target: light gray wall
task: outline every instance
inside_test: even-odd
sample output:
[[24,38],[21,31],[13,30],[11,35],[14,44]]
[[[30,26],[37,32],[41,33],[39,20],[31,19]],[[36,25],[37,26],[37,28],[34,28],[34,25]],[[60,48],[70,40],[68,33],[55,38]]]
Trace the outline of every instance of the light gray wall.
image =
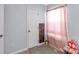
[[5,39],[4,45],[5,49],[5,53],[11,53],[22,49],[26,48],[26,9],[24,5],[5,5],[5,12],[4,10],[5,16],[5,31],[4,29],[5,33],[4,32],[5,36],[5,38],[4,41]]
[[42,6],[38,6],[37,10],[37,14],[39,22],[40,23],[45,23],[45,14],[46,10],[44,5],[40,5]]
[[68,24],[68,34],[70,38],[71,39],[75,39],[78,44],[79,44],[79,4],[70,4],[72,5],[67,5],[67,9],[68,13],[67,11],[68,20],[67,18]]

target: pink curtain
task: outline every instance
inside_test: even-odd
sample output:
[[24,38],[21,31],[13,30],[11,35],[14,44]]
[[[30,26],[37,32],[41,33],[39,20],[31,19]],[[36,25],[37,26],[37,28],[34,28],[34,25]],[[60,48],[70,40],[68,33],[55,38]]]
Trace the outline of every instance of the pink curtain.
[[66,7],[62,7],[52,10],[48,11],[47,14],[47,21],[46,19],[47,23],[47,29],[48,33],[47,31],[48,35],[49,44],[51,44],[56,47],[59,48],[63,48],[64,44],[63,41],[64,43],[64,39],[66,35]]

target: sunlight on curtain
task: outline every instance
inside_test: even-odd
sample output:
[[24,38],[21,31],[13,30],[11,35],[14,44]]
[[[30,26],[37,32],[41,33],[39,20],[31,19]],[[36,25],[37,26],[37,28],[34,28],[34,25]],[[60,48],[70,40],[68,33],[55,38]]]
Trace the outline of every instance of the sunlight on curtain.
[[[49,33],[60,34],[64,34],[65,30],[65,26],[64,23],[65,25],[64,20],[64,8],[62,8],[64,7],[53,10],[47,12],[47,16],[48,28]],[[62,32],[61,33],[61,31],[62,31]]]
[[62,8],[58,8],[47,12],[47,19],[48,31],[48,35],[53,36],[57,38],[62,39],[64,36],[65,38],[66,32],[66,28],[65,23],[66,25],[65,20],[65,7],[60,7]]

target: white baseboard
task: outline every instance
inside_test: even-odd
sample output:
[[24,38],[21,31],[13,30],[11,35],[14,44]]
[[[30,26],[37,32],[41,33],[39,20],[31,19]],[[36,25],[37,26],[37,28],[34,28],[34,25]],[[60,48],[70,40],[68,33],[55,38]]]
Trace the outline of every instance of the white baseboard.
[[28,48],[26,48],[22,49],[11,53],[8,54],[17,54],[24,51],[28,50]]
[[[23,49],[10,53],[8,54],[17,54],[21,52],[29,50],[27,49],[29,48],[25,48]],[[40,46],[46,43],[44,42],[42,43],[40,43],[36,46]]]
[[43,43],[39,43],[38,46],[40,46],[46,43],[44,41]]

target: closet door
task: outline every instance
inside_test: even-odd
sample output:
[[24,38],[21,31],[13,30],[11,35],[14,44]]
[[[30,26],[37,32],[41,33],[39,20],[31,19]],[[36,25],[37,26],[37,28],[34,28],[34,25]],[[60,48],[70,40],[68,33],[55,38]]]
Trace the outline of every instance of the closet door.
[[[34,6],[32,7],[29,6],[29,8],[27,8],[27,35],[28,43],[27,41],[28,45],[28,48],[31,48],[37,46],[39,42],[38,39],[39,41],[38,37],[39,39],[38,32],[39,32],[38,29],[39,31],[38,23],[37,10],[39,10],[35,7]],[[33,15],[35,16],[32,16]]]
[[2,5],[0,5],[0,54],[4,53],[4,39],[3,41],[4,37],[4,32],[3,34],[4,30],[4,6]]
[[64,44],[64,39],[66,36],[66,25],[65,12],[65,8],[67,7],[62,7],[52,10],[48,11],[47,14],[47,22],[48,28],[47,26],[48,32],[48,36],[49,44],[53,44],[52,45],[58,48],[63,48]]

